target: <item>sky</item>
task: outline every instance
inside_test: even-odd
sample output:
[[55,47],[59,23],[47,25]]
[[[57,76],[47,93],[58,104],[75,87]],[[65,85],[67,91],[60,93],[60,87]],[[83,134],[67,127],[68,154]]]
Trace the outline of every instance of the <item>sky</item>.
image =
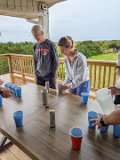
[[[120,40],[120,10],[119,8],[120,4],[120,0],[67,0],[67,1],[60,3],[57,4],[50,8],[49,11],[50,20],[49,21],[50,39],[53,41],[57,42],[62,36],[66,36],[67,35],[72,36],[75,41],[94,40]],[[10,41],[15,42],[31,41],[33,42],[35,41],[31,34],[31,28],[33,24],[28,22],[24,19],[11,17],[1,16],[0,17],[0,30],[1,34],[0,38],[0,42],[6,42]]]

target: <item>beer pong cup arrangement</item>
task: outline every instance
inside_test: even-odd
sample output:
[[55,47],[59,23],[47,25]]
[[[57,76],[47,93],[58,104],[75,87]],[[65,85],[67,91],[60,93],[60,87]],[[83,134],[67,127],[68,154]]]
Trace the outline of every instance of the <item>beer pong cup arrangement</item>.
[[[89,112],[88,113],[88,127],[94,129],[95,129],[95,126],[97,126],[93,124],[96,122],[90,121],[93,119],[98,117],[98,114],[96,112],[92,111],[91,111]],[[113,136],[117,138],[120,138],[120,125],[113,125]],[[105,127],[101,128],[100,127],[100,132],[103,133],[108,133],[109,127],[111,126],[107,125]]]
[[82,98],[82,104],[87,104],[89,95],[90,94],[86,92],[82,92],[81,94]]
[[81,149],[82,140],[84,135],[84,131],[82,129],[78,128],[71,128],[69,132],[70,136],[71,136],[72,148],[73,150],[77,150],[76,151]]
[[91,112],[88,112],[88,123],[89,123],[88,127],[91,128],[95,128],[95,127],[93,120],[92,122],[91,119],[99,117],[97,116],[99,115],[95,112],[93,111],[89,111]]
[[17,111],[13,113],[13,116],[16,127],[22,127],[23,125],[23,112],[21,111]]
[[9,88],[14,96],[19,97],[21,97],[21,87],[19,87],[10,83],[6,83],[4,86],[7,88]]

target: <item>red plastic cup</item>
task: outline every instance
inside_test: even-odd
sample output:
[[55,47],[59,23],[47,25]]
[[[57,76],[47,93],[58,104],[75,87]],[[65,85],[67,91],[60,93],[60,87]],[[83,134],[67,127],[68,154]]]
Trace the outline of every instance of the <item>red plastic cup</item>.
[[72,130],[71,128],[69,132],[71,136],[72,145],[72,149],[77,151],[78,150],[82,149],[81,148],[82,140],[84,133],[84,131],[82,129],[78,128],[72,128]]

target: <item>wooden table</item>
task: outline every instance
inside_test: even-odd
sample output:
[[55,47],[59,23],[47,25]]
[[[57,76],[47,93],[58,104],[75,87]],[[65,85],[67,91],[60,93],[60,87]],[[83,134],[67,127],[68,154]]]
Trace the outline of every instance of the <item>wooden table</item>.
[[[49,104],[50,108],[54,108],[56,111],[56,128],[49,128],[49,111],[42,105],[41,96],[41,90],[43,87],[32,84],[28,84],[22,87],[22,98],[15,98],[15,97],[8,99],[4,99],[3,103],[4,105],[0,109],[0,129],[1,133],[9,139],[29,156],[34,160],[120,160],[120,139],[114,138],[113,136],[112,125],[110,128],[108,134],[101,134],[99,130],[88,129],[88,122],[87,117],[88,111],[92,110],[102,112],[100,107],[95,105],[91,107],[85,105],[81,105],[81,100],[79,96],[70,95],[58,96],[49,94]],[[81,150],[77,152],[71,149],[71,142],[69,134],[69,130],[73,127],[78,127],[82,128],[85,132],[82,145]],[[24,113],[24,128],[16,128],[14,122],[12,115],[16,110],[22,110]]]

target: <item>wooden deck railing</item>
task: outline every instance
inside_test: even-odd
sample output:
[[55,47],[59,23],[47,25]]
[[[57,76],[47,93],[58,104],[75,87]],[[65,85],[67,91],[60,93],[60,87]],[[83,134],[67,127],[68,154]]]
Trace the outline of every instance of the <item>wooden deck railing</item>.
[[[28,55],[10,54],[2,54],[4,55],[0,55],[0,59],[5,57],[8,58],[9,69],[11,81],[13,83],[20,84],[24,84],[30,82],[35,82],[35,77],[33,63],[33,59],[32,55]],[[113,61],[100,61],[88,60],[88,65],[90,73],[91,89],[96,89],[111,86],[115,85],[115,82],[117,78],[115,71],[115,69],[116,63]],[[60,58],[60,63],[56,77],[57,81],[64,81],[65,76],[64,63],[64,59],[62,58]]]

